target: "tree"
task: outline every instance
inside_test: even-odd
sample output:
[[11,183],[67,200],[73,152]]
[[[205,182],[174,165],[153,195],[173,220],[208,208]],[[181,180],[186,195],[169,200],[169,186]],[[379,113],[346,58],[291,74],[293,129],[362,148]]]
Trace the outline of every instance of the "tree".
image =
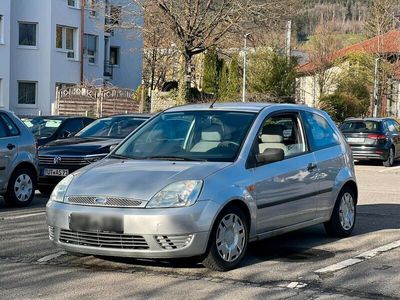
[[341,43],[333,32],[332,25],[322,24],[316,28],[314,38],[311,42],[310,56],[310,60],[313,64],[313,69],[310,75],[314,77],[318,91],[319,97],[330,92],[334,86],[335,78],[337,75],[337,70],[333,69],[335,58],[335,54],[341,47]]
[[264,50],[260,50],[250,56],[249,69],[249,86],[250,92],[267,95],[274,98],[279,102],[293,102],[294,100],[296,81],[297,74],[296,69],[298,63],[296,58],[292,57],[288,60],[287,57],[273,51],[268,49]]
[[222,65],[220,73],[219,88],[218,98],[221,100],[226,101],[224,100],[229,100],[228,97],[229,77],[228,72],[229,74],[228,66],[227,68],[227,63],[223,60],[221,60],[221,65]]
[[348,117],[365,117],[367,114],[370,107],[373,82],[373,69],[374,59],[372,55],[361,53],[354,53],[347,56],[345,64],[349,67],[338,76],[336,84],[336,89],[334,93],[329,95],[322,95],[319,102],[319,107],[329,113],[335,121],[340,122],[344,121]]
[[204,60],[203,83],[203,91],[212,94],[216,97],[218,97],[219,88],[220,70],[220,64],[221,66],[220,60],[218,56],[217,50],[214,46],[206,52],[204,56]]
[[250,25],[259,24],[263,24],[267,27],[281,21],[284,16],[290,14],[291,9],[295,9],[295,4],[300,2],[297,0],[185,0],[155,0],[158,5],[175,36],[177,44],[184,58],[185,64],[185,77],[186,99],[190,98],[190,93],[192,82],[192,73],[193,69],[192,60],[194,56],[204,52],[211,47],[217,46],[224,42],[226,37],[230,34],[238,34],[240,37]]
[[375,0],[370,2],[368,9],[368,15],[367,19],[365,23],[365,31],[368,37],[373,37],[382,35],[395,28],[396,24],[394,18],[394,13],[400,6],[398,1],[390,0]]
[[227,100],[232,101],[237,99],[241,89],[242,77],[240,73],[240,69],[238,59],[238,55],[234,55],[232,59],[231,60],[229,68],[229,80],[227,90]]

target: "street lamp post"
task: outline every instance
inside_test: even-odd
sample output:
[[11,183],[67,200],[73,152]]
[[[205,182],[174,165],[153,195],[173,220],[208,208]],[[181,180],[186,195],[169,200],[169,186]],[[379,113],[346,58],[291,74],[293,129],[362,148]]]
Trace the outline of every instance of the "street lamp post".
[[376,118],[378,114],[378,80],[379,64],[380,58],[376,58],[375,61],[374,79],[373,98],[373,117]]
[[245,102],[246,100],[246,81],[247,63],[247,39],[250,34],[251,33],[248,33],[244,35],[244,53],[243,70],[243,79],[242,96],[242,102]]

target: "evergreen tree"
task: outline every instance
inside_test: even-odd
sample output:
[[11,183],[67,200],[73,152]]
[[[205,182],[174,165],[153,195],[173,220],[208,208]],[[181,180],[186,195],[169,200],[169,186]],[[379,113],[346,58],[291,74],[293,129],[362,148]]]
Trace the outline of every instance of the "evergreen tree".
[[234,101],[237,100],[238,96],[240,93],[241,87],[241,83],[242,79],[240,73],[240,69],[237,55],[235,55],[232,59],[230,64],[229,73],[229,82],[227,90],[227,97],[230,101]]
[[216,96],[218,95],[219,85],[219,67],[220,63],[217,51],[215,47],[208,50],[205,55],[204,62],[203,86],[203,92],[212,94]]
[[228,73],[229,71],[226,62],[223,60],[221,60],[222,67],[221,68],[220,78],[219,87],[218,98],[221,100],[229,100],[228,97],[228,92],[229,80]]

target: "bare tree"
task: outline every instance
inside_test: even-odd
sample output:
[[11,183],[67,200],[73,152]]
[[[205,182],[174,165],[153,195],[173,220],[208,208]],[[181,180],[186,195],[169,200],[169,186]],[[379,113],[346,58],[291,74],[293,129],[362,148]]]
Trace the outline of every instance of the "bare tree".
[[185,64],[185,77],[186,99],[188,99],[191,87],[193,66],[192,61],[194,56],[204,52],[211,47],[217,46],[225,42],[227,38],[230,34],[235,34],[239,36],[247,30],[262,25],[273,25],[281,21],[282,17],[287,15],[298,1],[294,0],[155,0],[163,13],[169,25],[169,28],[174,32],[177,44],[184,58]]
[[338,74],[337,70],[334,69],[335,53],[341,48],[341,44],[334,33],[330,30],[330,26],[327,24],[317,26],[314,37],[311,43],[310,56],[310,60],[312,64],[312,69],[310,75],[312,75],[315,81],[314,85],[318,92],[319,97],[330,92],[335,82],[335,78]]

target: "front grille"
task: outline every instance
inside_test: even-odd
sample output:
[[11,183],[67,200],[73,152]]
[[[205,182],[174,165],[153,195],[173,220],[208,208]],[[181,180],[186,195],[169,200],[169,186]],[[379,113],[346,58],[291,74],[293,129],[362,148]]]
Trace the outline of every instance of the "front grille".
[[50,226],[48,226],[49,236],[49,238],[52,242],[54,239],[54,227]]
[[182,249],[183,248],[190,244],[191,241],[193,237],[193,235],[176,235],[174,236],[155,236],[155,238],[160,247],[166,250]]
[[82,205],[93,206],[117,207],[137,207],[141,206],[143,202],[140,200],[133,199],[120,197],[105,197],[85,196],[72,196],[67,198],[67,202],[69,203]]
[[[71,156],[39,156],[39,163],[42,165],[52,165],[77,166],[84,166],[89,164],[89,163],[84,157],[76,156],[75,157]],[[56,158],[57,159],[59,160],[55,163]]]
[[60,234],[59,241],[62,243],[76,245],[95,247],[101,248],[118,249],[128,249],[143,250],[150,249],[146,241],[143,236],[134,235],[118,234],[99,232],[80,232],[61,229]]

